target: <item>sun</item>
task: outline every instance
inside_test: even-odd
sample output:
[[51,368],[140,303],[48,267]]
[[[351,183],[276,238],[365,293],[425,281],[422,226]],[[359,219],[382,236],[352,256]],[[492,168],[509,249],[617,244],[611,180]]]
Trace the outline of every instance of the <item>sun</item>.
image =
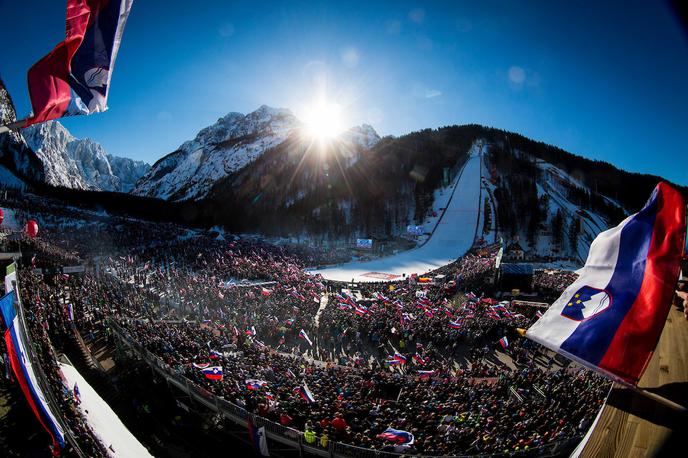
[[305,130],[306,134],[313,139],[322,140],[328,140],[337,137],[345,128],[342,118],[342,111],[340,106],[335,103],[330,103],[321,100],[308,109],[304,118]]

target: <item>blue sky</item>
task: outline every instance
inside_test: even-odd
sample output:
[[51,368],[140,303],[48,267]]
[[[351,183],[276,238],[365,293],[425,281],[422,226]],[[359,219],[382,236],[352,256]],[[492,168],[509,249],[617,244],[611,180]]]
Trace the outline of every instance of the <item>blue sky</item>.
[[[329,98],[344,106],[347,124],[371,123],[380,134],[399,135],[423,128],[466,123],[478,123],[514,131],[584,156],[605,160],[628,170],[658,174],[688,186],[688,149],[685,134],[688,111],[688,39],[668,6],[661,2],[630,1],[615,5],[611,2],[485,1],[478,6],[462,2],[258,2],[204,2],[139,0],[134,3],[114,73],[107,114],[65,119],[64,124],[78,137],[92,137],[112,153],[151,162],[172,151],[203,128],[230,111],[251,112],[263,104],[289,108],[302,117],[323,84]],[[0,70],[21,115],[30,111],[25,71],[64,37],[64,1],[0,0],[2,54]]]

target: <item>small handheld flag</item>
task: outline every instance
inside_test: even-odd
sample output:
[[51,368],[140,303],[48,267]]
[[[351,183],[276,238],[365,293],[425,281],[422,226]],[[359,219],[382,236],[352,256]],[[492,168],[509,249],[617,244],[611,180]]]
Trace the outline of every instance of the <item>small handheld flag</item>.
[[387,440],[395,443],[399,445],[412,445],[414,442],[414,436],[410,432],[402,430],[397,430],[392,428],[388,428],[376,437]]
[[506,335],[499,340],[499,344],[501,345],[503,349],[507,349],[509,345],[508,339],[507,339]]
[[309,346],[312,346],[312,342],[306,333],[302,328],[299,333],[299,338],[304,339],[307,343],[308,341]]
[[651,358],[663,329],[669,311],[685,245],[686,223],[685,203],[680,193],[665,183],[660,182],[641,211],[625,219],[620,225],[599,234],[591,245],[586,263],[579,277],[526,333],[527,337],[586,366],[617,380],[633,385],[637,384]]
[[258,390],[262,387],[267,386],[267,382],[261,380],[253,379],[247,379],[245,380],[246,388],[249,390]]
[[436,371],[434,370],[419,370],[418,373],[419,377],[423,378],[427,378],[435,374]]
[[222,380],[223,377],[222,368],[221,366],[212,366],[202,369],[202,371],[206,378],[210,379],[211,380]]
[[294,389],[294,392],[298,394],[302,399],[308,403],[312,403],[316,401],[314,396],[306,384],[304,383],[303,385],[298,387]]
[[73,395],[76,403],[79,404],[81,403],[80,392],[77,383],[75,382],[73,389]]

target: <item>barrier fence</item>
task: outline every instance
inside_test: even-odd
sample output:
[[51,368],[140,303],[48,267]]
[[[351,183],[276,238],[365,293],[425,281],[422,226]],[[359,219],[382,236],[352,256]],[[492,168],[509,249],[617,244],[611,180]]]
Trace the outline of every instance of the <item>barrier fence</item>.
[[[326,449],[305,442],[302,432],[271,421],[252,413],[241,407],[213,394],[207,390],[196,385],[185,377],[177,373],[167,364],[163,360],[140,345],[131,337],[128,331],[122,328],[112,320],[108,318],[108,324],[112,333],[169,383],[188,395],[191,399],[212,411],[222,415],[226,418],[238,425],[248,427],[249,420],[257,427],[265,427],[266,435],[269,439],[291,447],[300,452],[326,457],[387,458],[397,458],[408,454],[389,452],[360,447],[330,440]],[[524,451],[512,453],[508,456],[528,457],[532,456],[549,457],[568,455],[581,440],[581,436],[551,443]],[[461,458],[483,458],[501,456],[504,454],[484,454],[480,455],[452,455]],[[413,455],[431,458],[436,458],[426,455]]]

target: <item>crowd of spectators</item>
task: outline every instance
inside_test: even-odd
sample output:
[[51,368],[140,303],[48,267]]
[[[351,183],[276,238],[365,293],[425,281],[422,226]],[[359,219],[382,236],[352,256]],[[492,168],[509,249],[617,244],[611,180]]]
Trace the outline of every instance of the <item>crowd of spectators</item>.
[[[536,319],[484,295],[485,286],[494,279],[495,246],[470,254],[433,274],[445,275],[442,281],[426,282],[416,277],[395,283],[335,284],[304,272],[304,267],[329,261],[312,248],[270,244],[256,238],[240,238],[194,232],[167,225],[97,222],[108,226],[105,236],[97,226],[80,225],[60,235],[48,228],[42,242],[21,241],[36,254],[20,275],[31,333],[41,343],[46,371],[58,373],[51,345],[60,346],[76,326],[81,333],[107,335],[114,322],[133,340],[161,358],[170,368],[202,388],[263,417],[302,432],[305,442],[325,447],[332,440],[367,448],[433,455],[505,453],[527,450],[584,434],[602,402],[609,384],[585,369],[554,364],[550,353],[517,333]],[[79,437],[97,456],[104,451],[75,409],[68,389],[49,373]],[[86,274],[38,276],[27,268],[79,261],[90,267]],[[412,432],[415,442],[399,447],[378,436],[388,427]],[[208,380],[201,368],[221,365],[222,379]],[[542,288],[563,289],[570,277],[558,275]],[[106,235],[122,246],[109,252],[97,246]],[[498,342],[507,336],[507,346]]]

